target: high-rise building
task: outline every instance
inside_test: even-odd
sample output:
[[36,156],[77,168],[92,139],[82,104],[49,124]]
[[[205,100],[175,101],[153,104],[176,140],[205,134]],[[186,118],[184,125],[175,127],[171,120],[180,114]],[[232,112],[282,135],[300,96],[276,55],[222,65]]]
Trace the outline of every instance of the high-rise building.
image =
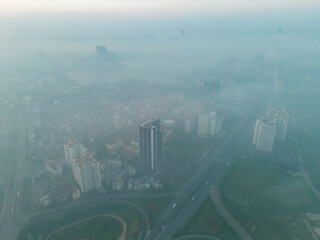
[[281,140],[279,141],[283,141],[285,140],[288,124],[288,119],[278,119],[277,122],[277,126],[276,139]]
[[207,134],[208,135],[215,135],[216,131],[217,118],[216,117],[216,112],[210,112],[209,114],[209,118],[210,118],[208,127],[209,131]]
[[142,123],[139,126],[139,149],[140,147],[139,158],[140,166],[147,170],[156,171],[158,164],[162,158],[162,135],[160,129],[160,118],[155,118]]
[[76,139],[69,139],[67,143],[64,146],[66,160],[67,164],[72,168],[73,175],[81,190],[81,192],[85,192],[92,189],[96,189],[101,188],[101,183],[99,163],[94,159],[90,153],[84,151],[84,146]]
[[212,136],[218,134],[222,131],[223,119],[222,117],[218,117],[217,118],[216,113],[215,111],[213,112],[200,112],[198,116],[198,134],[204,136]]
[[73,165],[71,160],[75,158],[82,158],[84,155],[84,151],[83,144],[79,143],[77,139],[75,138],[71,138],[73,139],[68,139],[68,141],[65,145],[64,143],[65,157],[66,161],[69,166]]
[[94,189],[98,189],[101,188],[101,181],[99,163],[93,158],[91,154],[87,153],[81,158],[74,158],[72,162],[72,166],[74,177],[80,188],[83,193],[90,190]]
[[258,118],[256,121],[253,138],[252,143],[252,144],[256,145],[256,148],[263,151],[267,152],[271,152],[272,151],[275,138],[276,134],[276,128],[277,126],[275,122],[264,118]]
[[210,117],[210,113],[208,112],[200,112],[198,116],[198,131],[197,131],[199,135],[210,135],[208,134],[209,132]]
[[277,140],[284,141],[285,139],[288,125],[289,115],[286,111],[285,109],[273,107],[269,107],[267,110],[266,114],[266,118],[271,121],[273,121],[275,122],[277,126],[276,137]]
[[195,127],[195,123],[194,119],[190,118],[186,118],[185,120],[184,127],[184,131],[187,132],[191,132],[193,131]]

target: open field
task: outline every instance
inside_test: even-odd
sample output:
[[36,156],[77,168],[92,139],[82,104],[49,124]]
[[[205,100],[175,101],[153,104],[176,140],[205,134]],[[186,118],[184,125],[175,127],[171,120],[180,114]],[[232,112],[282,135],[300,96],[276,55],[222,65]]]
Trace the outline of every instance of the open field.
[[319,94],[315,94],[313,93],[301,95],[298,92],[298,96],[296,96],[296,102],[295,106],[297,127],[296,125],[297,134],[304,166],[307,173],[317,190],[320,191],[320,147],[319,149],[320,129],[319,125],[320,119],[320,115],[319,106],[320,98]]
[[64,212],[60,212],[59,214],[54,214],[53,217],[42,219],[35,221],[29,223],[20,233],[19,240],[23,240],[28,239],[29,232],[34,238],[41,236],[43,240],[51,233],[56,230],[60,228],[74,223],[80,220],[88,218],[93,216],[109,214],[117,216],[123,219],[126,224],[127,228],[127,239],[137,239],[140,233],[141,229],[141,217],[139,213],[129,207],[121,205],[116,203],[113,204],[101,203],[96,204],[96,205],[83,208],[84,207],[78,207],[70,209]]
[[283,170],[241,155],[231,168],[221,186],[221,195],[224,203],[231,213],[240,223],[254,239],[273,239],[277,240],[292,239],[299,239],[303,240],[312,239],[312,236],[303,219],[302,214],[309,212],[320,212],[320,204],[308,186],[300,176],[295,176]]
[[146,213],[148,217],[150,222],[150,226],[152,227],[156,221],[156,220],[158,216],[161,212],[170,202],[173,197],[173,194],[172,196],[166,197],[161,197],[156,200],[147,200],[149,199],[141,200],[135,200],[134,202],[138,204],[141,208],[143,208]]
[[225,116],[223,124],[223,129],[228,132],[232,131],[233,128],[241,121],[242,117],[240,114],[233,111],[222,109],[217,113],[221,112],[219,113],[224,116]]
[[107,240],[118,239],[121,234],[123,230],[121,223],[117,220],[113,218],[107,217],[99,217],[82,222],[63,230],[59,231],[51,236],[48,240],[55,240],[76,239],[100,240]]
[[200,158],[205,151],[214,147],[214,143],[210,139],[202,138],[196,135],[190,135],[181,133],[170,143],[170,147],[164,152],[163,157],[165,160],[164,164],[160,168],[164,169],[159,175],[160,179],[164,181],[165,185],[168,186],[169,190],[179,187],[184,184],[195,171],[200,164],[195,161]]
[[189,235],[195,235],[200,234],[213,236],[222,238],[223,239],[236,239],[236,236],[231,228],[226,224],[217,211],[214,206],[210,197],[207,198],[207,199],[195,214],[191,221],[181,230],[177,234],[176,236]]

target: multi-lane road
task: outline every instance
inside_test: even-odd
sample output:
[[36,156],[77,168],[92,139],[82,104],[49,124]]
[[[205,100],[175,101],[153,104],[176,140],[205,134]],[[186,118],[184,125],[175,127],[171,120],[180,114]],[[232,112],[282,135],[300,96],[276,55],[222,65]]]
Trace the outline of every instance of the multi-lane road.
[[[258,102],[256,102],[250,112],[245,115],[243,119],[232,132],[228,134],[214,153],[215,159],[208,159],[193,176],[176,194],[176,195],[169,205],[165,208],[159,216],[154,226],[148,234],[145,240],[169,240],[191,219],[193,215],[205,200],[208,196],[212,188],[218,185],[228,167],[232,162],[231,158],[237,151],[241,149],[243,141],[240,141],[250,132],[248,128],[252,125],[251,123],[259,110],[260,106]],[[250,236],[241,228],[237,233],[239,238],[242,239],[251,240]],[[226,209],[222,209],[222,213],[226,215],[229,214]],[[223,157],[226,161],[214,161],[217,159],[222,159]],[[235,221],[230,223],[239,226]]]
[[[255,101],[253,108],[248,108],[243,119],[235,128],[229,135],[228,133],[218,148],[213,151],[214,159],[206,159],[189,181],[177,191],[173,199],[170,203],[160,214],[154,226],[151,230],[145,229],[146,232],[141,236],[148,240],[165,239],[167,240],[172,238],[178,230],[179,230],[191,219],[193,215],[209,195],[210,191],[218,185],[231,162],[231,155],[241,148],[241,140],[245,134],[250,133],[248,127],[251,127],[250,121],[253,121],[259,109],[259,103]],[[16,173],[16,183],[12,189],[7,190],[3,211],[0,220],[1,227],[0,232],[0,239],[7,240],[16,239],[18,234],[19,222],[24,219],[24,215],[20,213],[22,203],[20,191],[21,191],[22,182],[26,175],[25,171],[26,167],[26,142],[24,116],[23,108],[21,106],[19,116],[19,132],[17,162],[19,166]],[[240,232],[236,232],[240,239],[250,239],[250,236],[243,231],[240,226]],[[222,210],[222,214],[229,215],[226,209]],[[231,219],[229,224],[239,225]],[[212,155],[210,151],[207,156]],[[215,161],[218,160],[224,159],[224,161]]]

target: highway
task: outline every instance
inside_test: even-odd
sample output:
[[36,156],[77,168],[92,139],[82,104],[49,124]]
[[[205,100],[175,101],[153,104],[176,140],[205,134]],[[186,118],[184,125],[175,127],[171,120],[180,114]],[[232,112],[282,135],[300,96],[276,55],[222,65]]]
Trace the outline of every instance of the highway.
[[[252,101],[254,102],[254,106],[251,110],[235,128],[232,132],[227,135],[219,146],[215,151],[215,159],[212,159],[207,160],[184,186],[181,187],[172,201],[162,212],[159,216],[156,223],[147,236],[145,240],[156,240],[160,239],[165,240],[172,239],[176,232],[180,230],[192,217],[195,212],[202,204],[208,196],[212,188],[218,185],[227,169],[232,163],[230,160],[234,153],[241,149],[243,142],[241,141],[247,134],[252,132],[247,128],[251,128],[253,122],[257,113],[261,107],[261,103]],[[236,232],[241,240],[242,239],[251,240],[250,236],[241,229],[241,232]],[[224,215],[230,215],[225,209],[221,209]],[[216,159],[220,159],[225,157],[225,161],[214,161]],[[238,223],[234,221],[231,225],[238,225]]]
[[[233,131],[226,135],[219,146],[214,152],[214,159],[208,159],[202,164],[194,175],[190,178],[188,182],[179,189],[171,202],[160,214],[153,228],[150,231],[147,223],[140,237],[147,240],[164,239],[171,239],[179,229],[181,229],[192,217],[195,212],[202,204],[208,196],[212,188],[218,185],[231,162],[229,162],[228,157],[239,149],[239,140],[244,133],[251,132],[247,129],[253,125],[249,121],[253,121],[261,104],[253,100],[255,106],[251,109],[250,114],[246,114],[242,121],[237,125]],[[19,228],[23,226],[26,220],[30,220],[41,219],[40,214],[43,217],[49,217],[53,216],[59,212],[63,212],[63,208],[53,210],[51,214],[46,211],[35,215],[31,214],[28,219],[21,212],[22,199],[20,194],[21,190],[22,182],[26,175],[25,171],[26,167],[26,132],[24,120],[24,111],[22,106],[19,107],[19,133],[17,145],[17,162],[19,166],[16,170],[16,182],[12,190],[8,188],[5,198],[4,206],[0,220],[1,227],[0,232],[0,240],[8,240],[17,239]],[[242,239],[251,239],[245,232],[242,236],[238,235]],[[224,157],[225,161],[215,161]],[[228,212],[224,211],[226,215],[230,215]],[[83,206],[84,202],[78,204]],[[92,203],[97,202],[96,198]],[[235,221],[233,224],[238,225]],[[102,201],[108,200],[104,198]]]
[[19,229],[19,225],[21,218],[21,206],[22,202],[21,197],[21,190],[22,182],[25,176],[26,162],[25,163],[26,157],[26,134],[24,118],[24,110],[21,104],[17,104],[19,107],[19,113],[17,117],[19,118],[19,126],[17,148],[17,157],[16,162],[19,167],[16,168],[15,179],[15,183],[12,189],[8,186],[5,196],[2,214],[1,213],[0,220],[1,225],[0,234],[0,240],[9,240],[16,239],[18,234]]

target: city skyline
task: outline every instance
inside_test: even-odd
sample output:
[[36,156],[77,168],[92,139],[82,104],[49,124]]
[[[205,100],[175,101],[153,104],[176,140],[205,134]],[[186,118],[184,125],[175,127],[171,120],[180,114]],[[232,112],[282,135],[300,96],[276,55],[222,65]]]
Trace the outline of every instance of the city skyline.
[[67,1],[13,0],[0,2],[0,236],[0,240],[24,240],[117,239],[148,240],[234,239],[249,240],[284,239],[307,240],[320,238],[320,186],[319,181],[320,157],[320,84],[320,0],[260,0],[231,0],[225,1],[211,0],[136,0],[91,0]]

